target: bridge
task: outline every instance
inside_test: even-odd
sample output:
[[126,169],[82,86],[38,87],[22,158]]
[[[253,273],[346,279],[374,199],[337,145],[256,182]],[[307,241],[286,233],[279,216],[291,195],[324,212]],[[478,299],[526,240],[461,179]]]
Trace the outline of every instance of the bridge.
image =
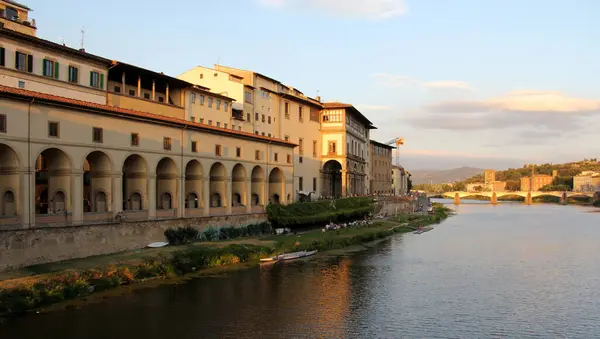
[[544,196],[560,197],[560,202],[564,204],[566,203],[568,198],[577,197],[587,197],[593,199],[597,197],[595,192],[574,192],[554,191],[550,192],[534,191],[505,191],[483,192],[470,192],[457,191],[453,192],[446,192],[441,195],[453,199],[455,205],[461,204],[460,203],[461,198],[476,196],[481,196],[490,198],[490,202],[495,205],[498,201],[498,198],[509,196],[518,196],[525,199],[525,204],[533,204],[533,198]]

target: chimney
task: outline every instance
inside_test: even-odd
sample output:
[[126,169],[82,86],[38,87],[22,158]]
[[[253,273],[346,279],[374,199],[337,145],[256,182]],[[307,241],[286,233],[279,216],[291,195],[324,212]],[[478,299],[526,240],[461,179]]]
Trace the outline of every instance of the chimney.
[[320,96],[316,96],[316,98],[315,99],[319,102],[321,102],[321,97]]
[[86,53],[85,48],[80,48],[79,51],[83,53]]

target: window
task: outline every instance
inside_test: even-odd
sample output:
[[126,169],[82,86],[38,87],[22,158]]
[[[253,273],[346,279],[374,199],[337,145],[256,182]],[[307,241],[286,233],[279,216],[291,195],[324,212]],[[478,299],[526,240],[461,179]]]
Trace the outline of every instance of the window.
[[34,72],[33,71],[33,57],[32,55],[20,52],[17,51],[15,57],[15,67],[17,70],[26,71],[30,73]]
[[259,114],[257,111],[255,114],[255,121],[258,121],[259,119]]
[[255,134],[258,135],[259,135],[259,131],[255,131]]
[[268,133],[268,137],[271,137],[271,133]]
[[224,123],[224,127],[223,128],[227,129],[228,128],[228,124],[226,123]]
[[194,104],[196,99],[196,95],[195,93],[191,93],[190,98],[190,103]]
[[144,99],[149,100],[150,100],[150,94],[148,93],[144,93]]
[[195,122],[195,117],[191,116],[193,117],[190,117],[190,121],[193,122]]
[[303,146],[303,138],[299,138],[299,154],[302,155],[303,155],[304,151]]
[[216,101],[216,109],[219,110],[220,110],[221,106],[221,101],[222,100],[218,99]]
[[239,158],[241,157],[241,149],[242,148],[238,147],[236,149],[236,157]]
[[59,123],[57,122],[49,122],[48,125],[48,133],[49,137],[59,137]]
[[251,115],[252,114],[248,113],[246,115],[246,121],[250,121],[251,119]]
[[288,118],[289,118],[289,104],[290,103],[286,102],[284,104],[284,109],[285,117]]
[[262,132],[261,135],[264,136],[265,136],[265,132]]
[[5,56],[5,49],[4,47],[0,47],[0,66],[5,66],[5,61],[6,63]]
[[216,122],[216,127],[220,127],[220,122]]
[[18,87],[23,89],[24,87],[25,89],[25,82],[20,80],[19,79],[18,86]]
[[238,131],[241,131],[242,129],[242,127],[240,126],[238,126]]
[[212,120],[208,120],[208,125],[211,126],[212,126]]
[[229,108],[229,104],[228,102],[224,102],[224,111],[227,112],[228,112]]
[[315,140],[313,140],[313,157],[317,157],[317,141]]
[[203,74],[201,74],[199,75],[200,79],[203,79]]
[[317,190],[317,178],[315,177],[313,177],[313,191],[316,192]]
[[195,153],[198,151],[197,148],[197,143],[196,141],[192,141],[191,144],[191,151]]
[[44,76],[58,79],[59,71],[59,63],[48,59],[44,59],[43,62],[43,68],[42,73]]
[[278,153],[274,153],[274,161],[278,161]]
[[284,138],[285,141],[289,141],[289,136],[287,135],[285,135]]
[[209,97],[208,100],[208,107],[211,108],[212,108],[213,102],[213,98]]
[[93,142],[102,143],[103,141],[103,128],[93,127]]
[[90,74],[90,86],[95,88],[102,89],[104,88],[103,83],[104,78],[104,74],[100,74],[100,73],[95,71],[91,71]]
[[165,137],[163,139],[163,149],[166,150],[171,150],[172,146],[172,142],[171,138]]
[[271,116],[268,116],[268,124],[271,124]]
[[139,134],[137,133],[131,133],[131,146],[139,146]]
[[135,90],[131,89],[128,91],[128,92],[130,96],[135,96],[136,94]]
[[334,141],[329,141],[328,144],[328,154],[334,155],[337,154],[336,147],[336,142]]
[[292,156],[289,154],[287,154],[287,163],[290,164],[292,159]]
[[299,163],[303,163],[303,156],[299,156]]
[[299,190],[302,191],[303,191],[303,177],[299,177]]
[[260,120],[264,123],[266,119],[265,120],[265,116],[266,115],[262,114],[262,119]]
[[79,82],[78,77],[78,68],[74,66],[69,66],[68,69],[68,81],[72,83],[77,83]]
[[222,146],[217,144],[216,146],[215,144],[215,155],[220,156],[222,155]]
[[201,95],[199,97],[199,103],[200,105],[204,105],[204,97],[205,96]]
[[120,93],[121,91],[121,87],[119,86],[114,86],[113,91],[116,93]]
[[323,122],[342,122],[342,118],[343,112],[342,110],[335,110],[331,111],[325,111],[323,114]]
[[299,106],[299,121],[302,122],[303,120],[303,107],[301,106]]
[[1,115],[0,116],[0,132],[7,132],[7,116],[3,114]]
[[262,153],[258,150],[256,150],[255,153],[255,160],[261,160],[260,154]]
[[163,103],[165,101],[164,97],[160,96],[159,95],[158,100],[159,102]]
[[199,119],[199,123],[204,124],[204,120],[205,119],[201,118]]
[[250,103],[252,103],[252,92],[247,90],[244,93],[244,98],[245,102]]

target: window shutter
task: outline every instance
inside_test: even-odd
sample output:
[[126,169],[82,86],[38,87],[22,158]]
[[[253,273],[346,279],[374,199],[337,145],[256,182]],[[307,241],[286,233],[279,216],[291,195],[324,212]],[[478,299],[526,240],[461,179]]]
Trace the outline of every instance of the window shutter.
[[27,58],[28,62],[27,63],[27,71],[31,73],[32,71],[33,73],[33,55],[28,55]]
[[104,74],[100,74],[99,77],[99,88],[102,89],[103,89]]
[[93,73],[94,72],[90,71],[90,77],[89,75],[90,83],[90,87],[93,87]]
[[19,52],[15,52],[15,69],[18,69],[19,63]]
[[0,47],[0,66],[5,66],[5,49],[2,47]]
[[54,62],[54,75],[55,79],[59,79],[59,67],[60,67],[58,62]]
[[260,160],[267,160],[265,157],[265,153],[264,151],[260,151]]
[[229,156],[228,155],[228,147],[222,147],[222,155],[225,157]]
[[42,59],[42,72],[43,70],[42,75],[44,75],[44,77],[47,73],[46,64],[45,59]]

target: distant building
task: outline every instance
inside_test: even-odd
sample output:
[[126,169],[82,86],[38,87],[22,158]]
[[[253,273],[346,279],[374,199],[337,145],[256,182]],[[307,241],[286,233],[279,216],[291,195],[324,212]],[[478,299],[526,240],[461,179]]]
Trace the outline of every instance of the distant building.
[[521,178],[521,191],[539,191],[543,187],[547,185],[552,185],[554,177],[550,175],[535,174],[531,176]]
[[593,192],[600,191],[600,173],[591,171],[584,171],[579,174],[573,178],[573,190],[579,192]]
[[408,174],[402,166],[392,165],[392,189],[394,195],[405,195],[408,191]]
[[370,179],[370,187],[369,192],[372,194],[393,194],[392,185],[392,150],[396,148],[370,139],[370,171],[369,175]]
[[489,184],[496,181],[495,170],[485,170],[484,173],[484,182],[485,184]]

